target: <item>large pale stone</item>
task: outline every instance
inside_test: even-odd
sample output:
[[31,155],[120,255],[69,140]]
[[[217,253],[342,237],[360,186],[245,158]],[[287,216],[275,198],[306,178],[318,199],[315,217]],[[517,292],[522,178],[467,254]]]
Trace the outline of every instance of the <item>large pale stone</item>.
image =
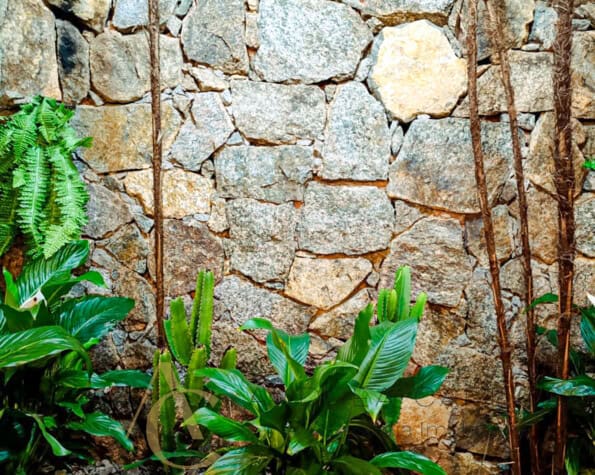
[[558,20],[558,16],[554,8],[550,6],[548,6],[546,2],[538,1],[535,7],[535,17],[528,40],[537,42],[541,44],[541,49],[546,50],[550,50],[552,49],[556,34],[556,23]]
[[90,86],[89,53],[89,45],[77,28],[68,22],[57,19],[56,24],[59,77],[63,95],[63,101],[67,103],[77,103],[87,96]]
[[243,197],[278,203],[289,201],[303,201],[303,193],[306,180],[312,177],[313,155],[311,147],[295,146],[262,147],[242,146],[229,146],[222,149],[215,157],[215,167],[217,179],[217,189],[220,196],[228,198]]
[[[553,112],[546,112],[540,116],[531,135],[528,157],[524,162],[525,175],[530,181],[553,194],[557,193],[554,181],[555,171],[555,166],[553,154],[554,148],[554,136],[555,120]],[[584,159],[577,143],[577,139],[585,137],[580,123],[576,119],[573,123],[574,134],[573,155],[576,189],[579,194],[586,171],[583,166]]]
[[576,235],[577,249],[588,257],[595,257],[595,195],[591,193],[592,194],[585,194],[575,203],[576,229]]
[[117,229],[126,223],[131,221],[132,217],[128,205],[124,203],[116,193],[99,184],[91,183],[88,188],[90,198],[87,207],[89,219],[87,226],[85,228],[84,233],[92,238],[100,238],[108,233]]
[[370,302],[369,290],[363,289],[354,296],[345,302],[324,314],[317,316],[315,320],[311,323],[309,329],[313,331],[317,334],[327,338],[337,338],[342,340],[346,340],[352,336],[355,319],[358,315]]
[[[465,59],[457,58],[442,29],[425,20],[421,20],[400,26],[384,28],[375,41],[372,53],[374,63],[369,78],[369,85],[393,117],[405,122],[412,121],[418,114],[429,114],[436,117],[447,116],[456,105],[459,98],[465,93],[467,85]],[[448,81],[438,81],[440,77],[448,78]]]
[[[515,94],[515,104],[518,112],[537,112],[553,110],[552,78],[552,65],[553,57],[551,53],[543,52],[539,53],[518,51],[509,51],[508,55],[511,69],[511,81]],[[496,115],[507,111],[506,95],[500,77],[500,65],[491,65],[487,71],[478,78],[479,114],[484,115]],[[459,107],[455,110],[454,115],[467,118],[469,114],[468,98],[465,98]]]
[[447,22],[448,15],[454,0],[418,0],[414,1],[408,0],[341,0],[345,3],[359,10],[364,14],[379,18],[384,24],[393,25],[410,22],[422,19],[427,19],[438,25],[443,25]]
[[[162,177],[163,189],[163,213],[165,218],[182,218],[189,215],[198,214],[206,214],[210,213],[211,200],[214,192],[214,188],[211,180],[195,173],[175,168],[164,172]],[[147,216],[153,216],[153,177],[152,170],[143,170],[128,173],[124,180],[125,189],[128,194],[139,199]]]
[[277,144],[286,143],[294,143],[300,139],[314,139],[322,133],[325,122],[325,98],[324,93],[319,87],[299,85],[281,85],[239,80],[232,82],[233,113],[237,127],[247,138],[260,142]]
[[557,222],[557,208],[555,200],[549,195],[534,188],[530,188],[527,194],[528,212],[528,221],[531,249],[533,254],[549,264],[553,263],[557,255],[557,235],[558,231]]
[[[150,88],[150,68],[148,35],[144,32],[128,35],[123,35],[115,31],[109,30],[94,38],[91,43],[90,55],[91,79],[94,89],[105,99],[111,102],[131,102],[142,97]],[[161,88],[173,88],[181,82],[181,72],[183,61],[180,45],[177,39],[161,35],[160,41]]]
[[394,211],[384,191],[378,188],[370,186],[355,187],[351,186],[331,186],[313,182],[306,188],[305,201],[298,229],[299,248],[322,254],[344,253],[350,255],[362,254],[387,248],[391,237],[394,223]]
[[573,116],[588,119],[595,119],[595,31],[588,31],[586,32],[578,32],[573,35],[572,56],[571,67],[572,71]]
[[41,94],[45,96],[61,99],[61,94],[59,85],[56,52],[54,46],[56,39],[54,16],[41,0],[20,0],[0,2],[0,105],[6,103],[10,104],[11,100]]
[[[151,164],[152,154],[151,127],[151,104],[132,104],[130,105],[95,107],[89,106],[78,106],[72,123],[80,136],[93,136],[93,144],[91,148],[82,149],[78,152],[86,163],[99,173],[113,172],[149,168]],[[177,133],[180,122],[179,115],[168,101],[162,104],[162,143],[165,151],[170,147]]]
[[138,228],[135,224],[131,223],[123,226],[107,239],[98,242],[98,245],[103,247],[108,251],[123,265],[134,270],[140,274],[144,274],[147,269],[147,258],[150,252],[149,246],[147,241],[142,235]]
[[471,261],[465,252],[463,242],[463,229],[457,220],[430,217],[419,221],[409,230],[399,235],[391,242],[389,254],[382,264],[379,288],[389,288],[393,286],[395,272],[400,266],[407,265],[412,269],[412,285],[413,293],[426,292],[430,303],[451,307],[456,307],[460,300],[466,283],[471,277]]
[[196,275],[199,270],[204,269],[212,271],[217,279],[221,277],[223,272],[224,254],[221,240],[210,233],[206,225],[200,224],[190,225],[178,220],[166,219],[164,223],[165,245],[165,253],[167,257],[164,261],[164,282],[167,295],[174,297],[195,290]]
[[[496,251],[499,261],[505,261],[510,257],[514,249],[515,241],[516,222],[509,213],[507,205],[500,205],[492,208],[492,218],[494,225]],[[466,240],[470,253],[474,255],[482,265],[487,267],[488,263],[488,255],[486,249],[482,218],[466,220]]]
[[395,438],[397,443],[402,446],[420,445],[426,443],[435,444],[445,437],[449,431],[449,422],[452,410],[452,405],[447,405],[439,398],[433,396],[429,396],[418,400],[404,398],[401,407],[400,415],[398,423],[394,429]]
[[[122,30],[126,30],[137,27],[148,25],[149,20],[148,3],[146,0],[116,0],[112,22],[115,27]],[[173,13],[178,0],[159,0],[159,14],[161,23],[164,24]]]
[[[405,137],[404,143],[397,158],[390,167],[388,191],[389,196],[402,199],[430,207],[461,213],[476,213],[480,212],[474,173],[474,166],[469,125],[469,121],[464,119],[447,118],[438,120],[417,120],[412,123]],[[483,122],[482,127],[482,141],[485,157],[485,165],[490,201],[494,201],[509,175],[512,156],[509,127],[504,123],[495,123]]]
[[210,157],[212,153],[224,144],[234,130],[233,124],[218,94],[213,92],[195,94],[191,110],[192,118],[188,118],[181,128],[177,138],[171,149],[171,157],[185,168],[195,171],[199,170],[202,163]]
[[[509,450],[504,431],[493,430],[497,415],[493,412],[492,408],[471,403],[456,404],[453,412],[456,419],[456,423],[454,428],[457,446],[461,448],[480,455],[501,458],[507,457]],[[497,422],[504,424],[502,420]],[[448,472],[451,473],[461,473],[459,472]],[[471,472],[477,474],[480,472]]]
[[320,259],[305,257],[296,257],[289,273],[286,289],[286,295],[299,301],[325,310],[337,305],[350,295],[363,281],[372,270],[372,264],[367,260],[362,258],[354,259]]
[[97,32],[103,31],[110,10],[111,0],[46,0],[48,4],[58,7],[67,14],[71,14],[75,16],[88,26]]
[[323,166],[321,176],[326,179],[348,179],[368,181],[387,179],[391,140],[386,117],[382,105],[368,93],[364,85],[360,83],[352,82],[339,87],[332,102],[325,137],[325,143],[323,151]]
[[[535,0],[505,0],[504,3],[506,16],[504,37],[505,43],[509,48],[518,48],[522,46],[527,39],[529,32],[529,27],[533,21],[533,16],[535,5]],[[477,35],[478,49],[478,60],[486,59],[491,53],[491,43],[489,33],[490,22],[485,4],[479,1],[478,8],[478,31]],[[449,21],[449,25],[456,34],[458,39],[464,50],[466,49],[466,34],[468,22],[468,12],[467,10],[468,0],[458,0],[453,8]]]
[[296,81],[311,83],[332,79],[341,79],[353,77],[363,51],[372,39],[372,34],[356,12],[346,6],[326,0],[261,0],[259,7],[259,17],[258,22],[260,41],[260,46],[254,60],[255,70],[263,80],[271,82]]
[[228,73],[246,73],[248,69],[248,57],[245,44],[244,21],[245,13],[243,0],[204,0],[194,6],[184,20],[182,30],[182,41],[185,54],[189,59],[198,63],[209,65]]
[[226,205],[227,217],[230,228],[230,240],[226,242],[226,251],[230,256],[230,267],[259,282],[272,281],[283,281],[289,271],[295,251],[295,240],[296,212],[292,203],[277,205],[266,203],[261,203],[252,199],[242,198],[231,201]]

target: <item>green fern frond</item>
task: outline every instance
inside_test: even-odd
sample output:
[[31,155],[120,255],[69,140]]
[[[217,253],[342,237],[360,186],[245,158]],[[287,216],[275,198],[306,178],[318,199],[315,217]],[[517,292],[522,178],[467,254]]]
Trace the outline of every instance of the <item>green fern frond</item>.
[[[0,183],[0,256],[4,254],[10,247],[15,237],[17,224],[16,222],[17,196],[6,183],[4,187]],[[10,191],[6,191],[2,188],[10,188]]]

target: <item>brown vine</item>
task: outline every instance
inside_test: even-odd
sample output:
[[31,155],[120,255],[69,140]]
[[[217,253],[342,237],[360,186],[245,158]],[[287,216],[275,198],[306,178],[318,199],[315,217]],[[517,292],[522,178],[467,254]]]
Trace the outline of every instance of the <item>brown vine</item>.
[[483,223],[484,235],[489,261],[491,277],[491,286],[496,314],[498,333],[498,340],[504,380],[508,421],[508,436],[512,462],[511,469],[513,475],[521,475],[521,463],[519,437],[516,421],[514,383],[511,360],[511,347],[509,341],[500,284],[499,265],[497,257],[493,224],[488,196],[481,139],[481,126],[478,108],[477,75],[477,0],[469,0],[467,39],[468,65],[468,86],[471,136],[475,167],[475,173]]

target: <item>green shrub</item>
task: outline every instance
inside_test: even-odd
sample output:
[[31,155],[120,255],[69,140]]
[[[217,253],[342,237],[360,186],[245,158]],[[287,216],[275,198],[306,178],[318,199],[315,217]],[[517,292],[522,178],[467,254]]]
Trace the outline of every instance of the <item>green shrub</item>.
[[43,254],[47,259],[65,244],[80,237],[81,230],[87,222],[85,211],[88,196],[85,185],[71,159],[71,155],[77,148],[91,146],[91,138],[79,139],[69,123],[74,113],[52,99],[36,97],[31,103],[23,106],[19,112],[0,123],[0,256],[8,250],[19,230],[25,237],[29,256],[36,257]]
[[25,474],[36,473],[41,463],[56,457],[88,458],[88,450],[80,434],[112,437],[128,450],[132,450],[132,444],[121,424],[99,411],[88,412],[86,408],[92,390],[121,386],[144,388],[150,385],[150,377],[144,373],[132,370],[114,371],[98,374],[93,372],[88,350],[100,342],[116,323],[124,319],[134,305],[132,299],[91,295],[73,299],[65,297],[76,283],[87,281],[97,285],[104,285],[101,275],[93,271],[74,277],[72,271],[86,262],[89,252],[88,241],[77,241],[64,246],[49,259],[37,258],[26,264],[20,276],[15,280],[9,272],[4,271],[6,293],[0,305],[0,396],[4,405],[0,415],[0,469],[5,473]]

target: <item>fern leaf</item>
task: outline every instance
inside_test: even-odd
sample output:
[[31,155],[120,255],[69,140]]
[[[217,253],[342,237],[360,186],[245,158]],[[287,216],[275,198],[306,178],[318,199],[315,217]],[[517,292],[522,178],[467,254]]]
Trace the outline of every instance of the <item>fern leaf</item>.
[[[16,224],[17,196],[11,189],[8,191],[4,191],[0,184],[0,257],[10,248],[16,233]],[[4,188],[10,188],[6,183]]]

